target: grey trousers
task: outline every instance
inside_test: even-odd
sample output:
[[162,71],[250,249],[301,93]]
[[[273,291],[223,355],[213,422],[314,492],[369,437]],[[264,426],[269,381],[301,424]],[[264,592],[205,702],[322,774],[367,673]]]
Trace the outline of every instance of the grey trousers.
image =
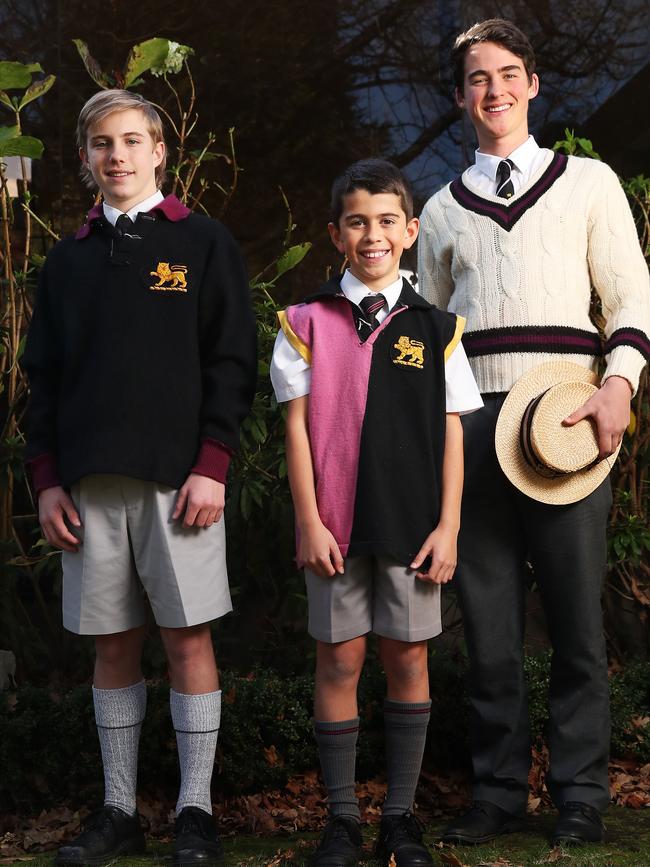
[[608,479],[583,501],[565,506],[549,506],[533,500],[518,492],[500,471],[494,445],[494,427],[504,396],[484,396],[485,408],[463,417],[466,470],[460,537],[457,583],[470,661],[469,691],[472,711],[471,732],[475,798],[492,802],[518,816],[526,812],[530,743],[527,701],[523,670],[524,596],[525,561],[531,561],[545,612],[553,650],[550,693],[550,725],[548,733],[550,764],[547,785],[556,806],[566,801],[581,801],[603,811],[608,804],[609,697],[606,652],[602,621],[601,594],[606,565],[606,529],[612,494]]

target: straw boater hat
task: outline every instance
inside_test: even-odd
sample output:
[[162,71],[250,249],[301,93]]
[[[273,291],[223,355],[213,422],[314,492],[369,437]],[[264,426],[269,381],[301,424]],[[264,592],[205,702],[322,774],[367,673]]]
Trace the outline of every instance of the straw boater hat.
[[612,456],[598,461],[598,445],[595,425],[589,417],[571,426],[562,425],[562,420],[584,404],[597,389],[598,376],[590,369],[566,361],[552,361],[535,367],[517,381],[505,399],[497,421],[495,439],[497,456],[503,472],[516,487],[529,497],[548,504],[568,504],[583,499],[605,479],[615,462],[620,446]]

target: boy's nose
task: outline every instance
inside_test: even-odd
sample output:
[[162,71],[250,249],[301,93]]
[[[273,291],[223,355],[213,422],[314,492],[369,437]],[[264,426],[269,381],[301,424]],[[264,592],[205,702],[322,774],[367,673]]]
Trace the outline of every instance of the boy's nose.
[[498,96],[503,92],[502,83],[498,77],[488,79],[488,95],[492,97]]
[[381,228],[379,224],[375,224],[369,223],[366,229],[366,236],[368,240],[381,240]]

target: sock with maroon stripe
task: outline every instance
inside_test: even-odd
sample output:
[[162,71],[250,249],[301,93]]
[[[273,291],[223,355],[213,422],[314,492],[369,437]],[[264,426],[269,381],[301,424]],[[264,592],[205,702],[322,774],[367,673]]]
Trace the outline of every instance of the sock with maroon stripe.
[[359,717],[350,720],[330,722],[313,721],[314,733],[319,751],[322,775],[327,791],[330,816],[345,816],[360,820],[360,813],[355,788],[356,747],[359,727]]
[[401,815],[405,812],[412,810],[415,793],[420,773],[430,715],[431,701],[415,703],[403,702],[386,699],[384,703],[384,715],[387,770],[387,794],[383,809],[383,815]]

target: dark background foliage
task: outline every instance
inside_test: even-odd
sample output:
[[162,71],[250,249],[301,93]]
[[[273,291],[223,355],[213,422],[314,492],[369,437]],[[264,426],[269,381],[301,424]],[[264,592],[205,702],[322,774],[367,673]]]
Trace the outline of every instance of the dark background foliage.
[[[215,630],[222,665],[246,673],[256,664],[299,675],[311,669],[313,648],[305,633],[305,601],[302,581],[293,563],[292,517],[284,459],[282,417],[267,379],[277,305],[307,294],[340,262],[326,232],[329,187],[335,174],[353,159],[371,154],[392,157],[414,180],[420,203],[472,158],[472,132],[454,107],[449,62],[450,36],[478,19],[494,14],[510,16],[531,35],[538,52],[542,94],[532,105],[532,128],[547,147],[563,136],[568,152],[590,152],[582,135],[598,129],[597,150],[626,178],[644,169],[639,156],[648,140],[648,122],[637,108],[647,75],[648,8],[638,0],[613,5],[603,0],[565,4],[543,0],[461,3],[444,0],[360,0],[355,5],[325,0],[275,2],[111,0],[0,0],[1,60],[36,61],[58,78],[52,90],[22,112],[23,131],[45,141],[45,156],[34,164],[29,203],[41,220],[62,234],[75,230],[94,199],[80,182],[73,134],[80,105],[96,90],[71,39],[82,38],[104,71],[118,74],[132,45],[159,35],[190,45],[195,51],[189,62],[196,88],[198,118],[190,147],[199,150],[212,132],[219,157],[202,162],[200,175],[214,185],[201,197],[201,206],[224,219],[243,247],[252,277],[260,337],[260,383],[254,411],[243,427],[241,451],[229,482],[229,565],[236,611]],[[15,199],[12,213],[3,218],[1,302],[2,319],[0,477],[4,504],[0,510],[0,648],[15,654],[18,683],[67,683],[90,678],[91,643],[67,635],[60,626],[60,568],[58,555],[34,547],[40,537],[21,462],[25,382],[14,382],[38,263],[53,241],[41,224],[30,221],[31,257],[22,268],[27,216]],[[647,477],[648,407],[644,387],[634,404],[636,425],[622,452],[610,541],[611,567],[607,600],[609,649],[620,658],[648,653]],[[137,89],[173,113],[177,103],[164,81],[145,74]],[[627,186],[641,233],[647,228],[648,184],[642,179]],[[303,262],[279,275],[275,259],[294,244],[308,241],[314,245]],[[448,635],[442,640],[462,652],[462,634],[452,592],[446,597]],[[529,627],[535,646],[545,647],[544,628],[533,591]],[[165,665],[159,644],[152,640],[147,651],[147,675],[162,676]],[[191,94],[190,79],[184,73],[172,79],[184,105]],[[9,295],[15,288],[22,307],[12,334]],[[241,171],[234,174],[228,134],[234,127],[235,157]],[[175,138],[169,135],[171,165],[178,157]],[[582,137],[564,136],[564,125],[576,127]],[[12,244],[14,257],[10,276],[7,252]]]

